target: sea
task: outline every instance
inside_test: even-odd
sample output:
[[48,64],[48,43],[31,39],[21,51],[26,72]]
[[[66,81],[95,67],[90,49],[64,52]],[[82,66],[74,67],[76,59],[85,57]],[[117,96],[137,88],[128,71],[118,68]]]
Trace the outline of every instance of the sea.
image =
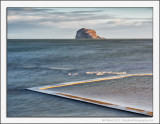
[[100,106],[60,97],[51,95],[44,94],[27,90],[27,88],[43,86],[48,85],[53,85],[62,83],[86,80],[113,76],[117,76],[123,74],[136,74],[153,73],[153,39],[117,39],[95,40],[85,40],[63,39],[8,39],[7,42],[7,117],[75,117],[144,117],[144,115],[114,109]]

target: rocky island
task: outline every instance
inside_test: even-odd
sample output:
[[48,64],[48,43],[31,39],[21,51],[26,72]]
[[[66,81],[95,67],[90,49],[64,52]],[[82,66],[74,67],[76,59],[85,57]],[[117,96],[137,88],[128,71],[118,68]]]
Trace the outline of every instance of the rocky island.
[[106,39],[103,37],[101,37],[97,35],[95,30],[88,29],[84,28],[80,29],[79,29],[76,34],[76,37],[74,38],[79,39]]

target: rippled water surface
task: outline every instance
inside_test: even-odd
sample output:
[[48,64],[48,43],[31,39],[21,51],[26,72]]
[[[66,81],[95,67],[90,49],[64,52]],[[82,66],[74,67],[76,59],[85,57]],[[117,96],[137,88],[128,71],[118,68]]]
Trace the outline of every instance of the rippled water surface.
[[[115,116],[143,116],[136,114],[102,107],[94,105],[71,100],[49,95],[33,92],[25,90],[27,88],[48,85],[52,85],[67,82],[86,80],[90,79],[113,76],[118,75],[118,74],[112,72],[124,72],[127,74],[152,73],[152,51],[153,45],[152,40],[84,40],[29,40],[8,40],[7,43],[7,111],[7,117],[40,117],[75,116],[81,116],[85,117],[92,116],[104,116],[108,117]],[[85,73],[88,72],[110,72],[102,75],[90,74]]]

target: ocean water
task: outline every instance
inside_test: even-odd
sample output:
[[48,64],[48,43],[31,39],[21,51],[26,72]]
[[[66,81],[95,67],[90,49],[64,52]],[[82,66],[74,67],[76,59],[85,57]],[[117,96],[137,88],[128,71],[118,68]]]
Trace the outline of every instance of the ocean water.
[[[104,77],[114,76],[118,75],[122,72],[129,74],[152,73],[152,67],[153,63],[152,59],[153,55],[153,41],[149,39],[134,39],[98,40],[40,40],[36,39],[36,40],[27,39],[21,40],[16,39],[12,40],[11,39],[7,41],[7,116],[10,117],[138,117],[145,116],[138,114],[112,109],[90,104],[67,99],[49,95],[34,92],[26,90],[26,88],[42,86],[47,85],[52,85],[61,83],[85,80]],[[98,76],[97,72],[108,72]],[[95,72],[97,73],[88,74],[85,72]]]

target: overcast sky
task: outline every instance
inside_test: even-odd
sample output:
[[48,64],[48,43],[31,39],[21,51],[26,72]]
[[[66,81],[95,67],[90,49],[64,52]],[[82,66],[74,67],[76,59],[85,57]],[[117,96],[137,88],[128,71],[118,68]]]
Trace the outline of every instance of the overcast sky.
[[8,26],[8,38],[11,39],[71,39],[75,38],[76,32],[78,30],[81,28],[86,28],[96,30],[97,34],[102,37],[109,38],[152,38],[152,8],[146,8],[141,8],[8,8],[7,14]]

